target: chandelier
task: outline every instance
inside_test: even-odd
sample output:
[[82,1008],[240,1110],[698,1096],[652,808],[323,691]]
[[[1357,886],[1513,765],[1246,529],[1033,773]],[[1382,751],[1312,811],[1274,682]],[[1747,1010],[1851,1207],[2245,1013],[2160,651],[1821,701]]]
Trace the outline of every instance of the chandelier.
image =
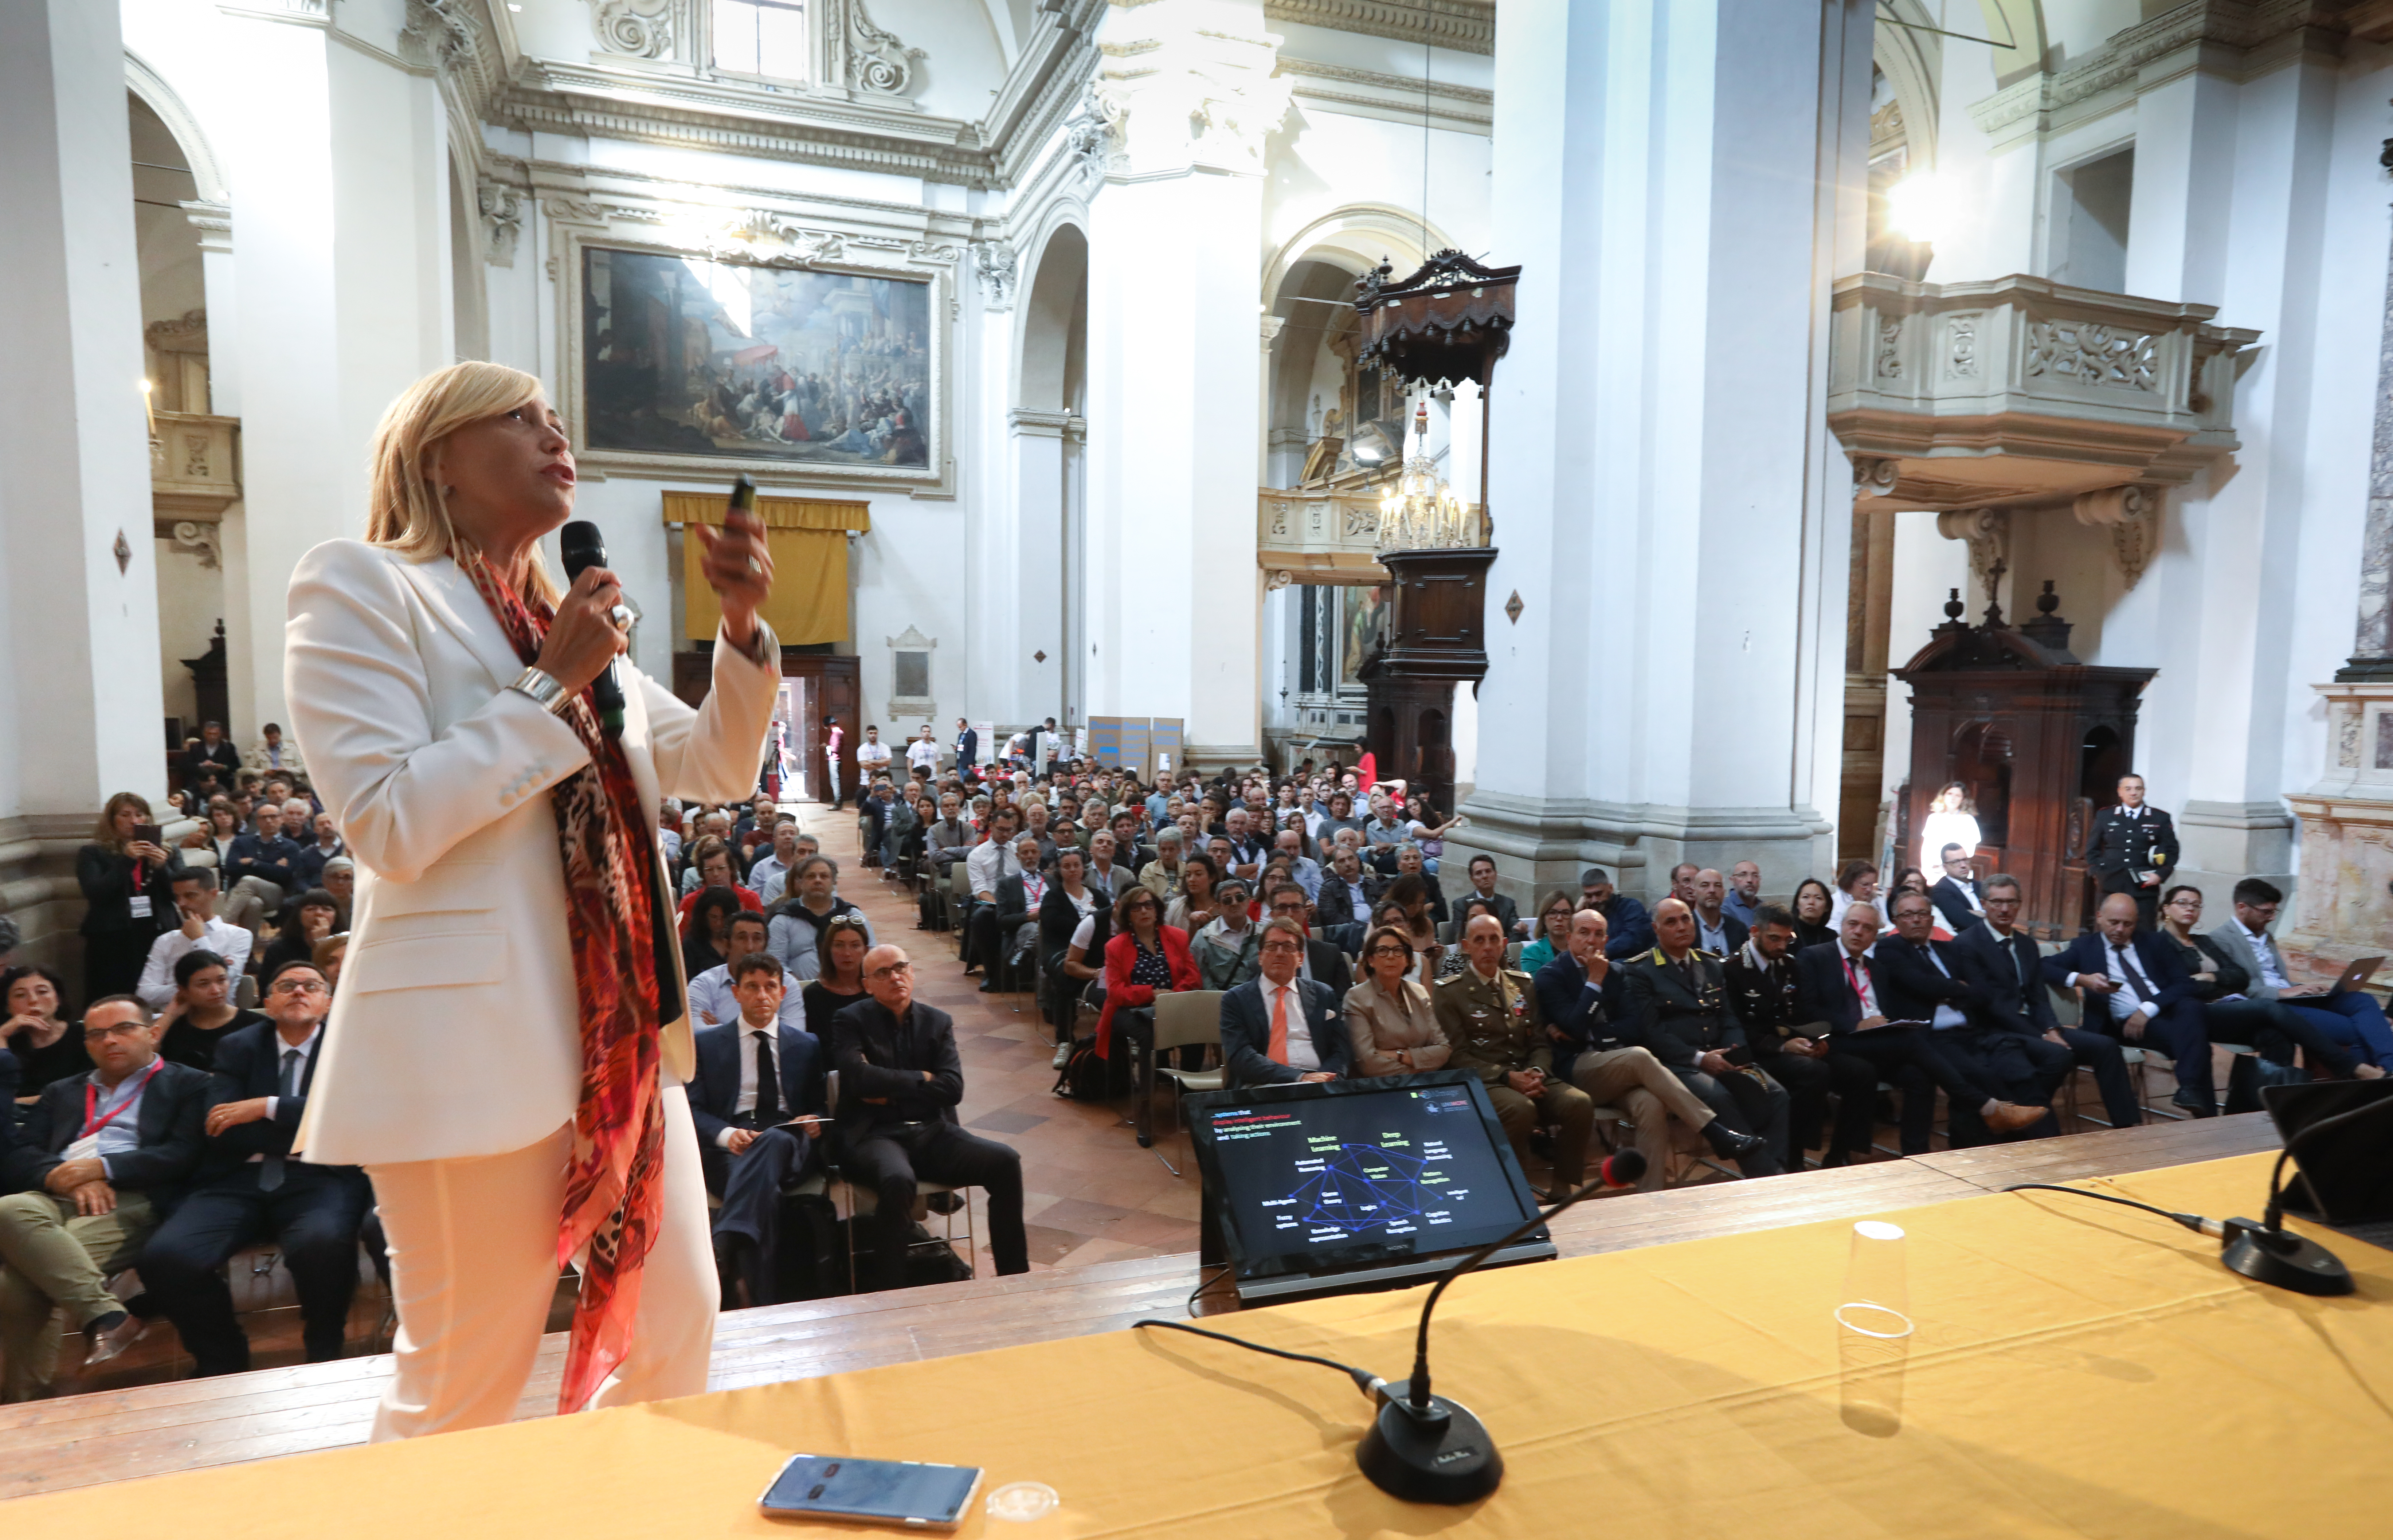
[[1376,545],[1379,553],[1483,545],[1476,517],[1466,508],[1439,472],[1429,450],[1427,407],[1425,400],[1417,410],[1409,450],[1399,473],[1381,496]]

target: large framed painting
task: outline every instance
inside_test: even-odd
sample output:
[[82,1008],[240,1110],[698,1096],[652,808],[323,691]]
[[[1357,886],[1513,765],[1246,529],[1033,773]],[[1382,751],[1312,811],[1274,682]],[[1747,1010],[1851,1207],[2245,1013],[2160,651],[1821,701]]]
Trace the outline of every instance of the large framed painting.
[[1387,618],[1385,588],[1352,586],[1340,589],[1342,611],[1339,647],[1340,683],[1344,685],[1361,687],[1360,670],[1370,649],[1378,641]]
[[763,481],[781,471],[818,480],[935,481],[945,466],[941,326],[946,308],[935,273],[725,260],[714,255],[593,240],[572,243],[579,314],[574,372],[577,451],[594,463],[634,469],[744,471]]

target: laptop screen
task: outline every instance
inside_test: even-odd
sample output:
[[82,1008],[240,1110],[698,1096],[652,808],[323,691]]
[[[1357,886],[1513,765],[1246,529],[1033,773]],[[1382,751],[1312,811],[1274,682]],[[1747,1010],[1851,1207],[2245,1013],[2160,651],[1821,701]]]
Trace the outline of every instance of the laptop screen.
[[1210,1203],[1240,1277],[1336,1271],[1399,1258],[1454,1254],[1493,1242],[1535,1215],[1535,1201],[1479,1079],[1466,1071],[1440,1071],[1423,1075],[1218,1092],[1189,1098],[1190,1126]]

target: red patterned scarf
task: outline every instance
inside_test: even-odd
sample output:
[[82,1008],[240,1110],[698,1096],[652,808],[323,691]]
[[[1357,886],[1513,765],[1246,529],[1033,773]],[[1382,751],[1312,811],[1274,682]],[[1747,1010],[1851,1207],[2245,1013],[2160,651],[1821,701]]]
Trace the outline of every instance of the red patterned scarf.
[[[582,1035],[582,1083],[558,1239],[560,1266],[586,1248],[559,1400],[560,1414],[581,1409],[628,1352],[640,1296],[643,1264],[658,1233],[661,1211],[664,1127],[660,1100],[657,952],[651,934],[654,873],[640,857],[643,803],[621,744],[604,736],[584,692],[560,713],[588,750],[590,763],[552,789],[564,871]],[[532,664],[555,618],[552,606],[506,591],[477,553],[458,557],[525,664]]]

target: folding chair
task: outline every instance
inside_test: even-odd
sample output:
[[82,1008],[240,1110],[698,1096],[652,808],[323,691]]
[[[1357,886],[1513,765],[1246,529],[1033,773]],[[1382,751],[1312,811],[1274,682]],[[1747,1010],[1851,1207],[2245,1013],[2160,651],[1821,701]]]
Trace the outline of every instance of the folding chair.
[[[826,1161],[827,1179],[816,1179],[827,1195],[834,1186],[847,1194],[847,1210],[843,1228],[846,1237],[850,1293],[857,1292],[856,1249],[855,1233],[858,1220],[877,1213],[878,1194],[848,1181],[835,1161]],[[963,1215],[966,1245],[964,1259],[973,1276],[977,1277],[977,1241],[968,1188],[918,1180],[917,1202],[937,1194],[953,1193],[961,1199],[958,1209],[944,1214],[943,1235],[909,1244],[909,1251],[926,1246],[945,1246],[952,1249],[957,1211]],[[826,1116],[835,1116],[839,1094],[840,1071],[830,1070],[826,1076]],[[809,1190],[809,1184],[803,1182],[788,1191],[802,1192]],[[839,1208],[836,1197],[832,1198],[835,1214]]]
[[[1226,1069],[1218,1063],[1212,1069],[1193,1071],[1165,1065],[1163,1059],[1166,1051],[1190,1046],[1205,1046],[1214,1051],[1210,1056],[1219,1061],[1221,991],[1200,990],[1157,994],[1155,1006],[1156,1019],[1154,1052],[1157,1076],[1169,1077],[1176,1087],[1172,1103],[1175,1125],[1185,1133],[1185,1124],[1179,1108],[1179,1096],[1194,1091],[1219,1090],[1226,1086]],[[1176,1178],[1182,1174],[1157,1147],[1153,1153]]]

